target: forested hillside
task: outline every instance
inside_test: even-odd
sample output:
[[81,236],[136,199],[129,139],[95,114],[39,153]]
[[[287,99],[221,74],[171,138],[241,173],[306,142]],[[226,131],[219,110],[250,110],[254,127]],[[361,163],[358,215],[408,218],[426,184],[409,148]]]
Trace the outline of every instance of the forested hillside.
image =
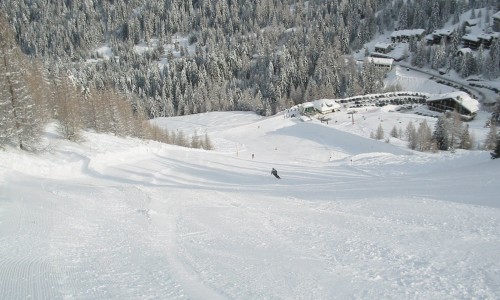
[[[118,93],[131,104],[134,113],[143,112],[148,118],[179,115],[218,110],[251,110],[268,115],[297,103],[322,97],[344,97],[381,91],[383,76],[370,62],[359,68],[350,54],[354,51],[364,51],[363,45],[378,34],[389,33],[396,29],[422,28],[429,32],[440,28],[450,19],[460,31],[459,15],[474,8],[486,8],[483,18],[487,20],[500,8],[498,1],[434,0],[415,1],[393,0],[344,0],[340,1],[318,0],[259,0],[255,1],[229,0],[212,1],[202,0],[185,1],[177,0],[117,0],[109,1],[87,0],[3,0],[0,4],[1,13],[5,14],[11,31],[20,50],[27,56],[42,61],[45,79],[56,76],[69,78],[86,100],[101,91],[110,90]],[[466,62],[456,60],[454,50],[458,45],[456,40],[453,44],[428,47],[412,42],[409,48],[414,54],[412,63],[420,66],[429,65],[435,68],[444,65],[460,67]],[[481,52],[480,65],[475,61],[467,61],[467,75],[476,73],[494,77],[499,76],[500,46],[498,39],[488,52]],[[96,50],[103,47],[109,50],[107,56]]]

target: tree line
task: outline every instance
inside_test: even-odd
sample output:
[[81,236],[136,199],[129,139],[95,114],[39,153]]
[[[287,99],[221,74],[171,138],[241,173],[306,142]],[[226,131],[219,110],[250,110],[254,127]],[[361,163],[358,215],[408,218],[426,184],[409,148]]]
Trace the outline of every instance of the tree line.
[[[127,96],[134,110],[143,110],[149,118],[180,115],[219,110],[252,110],[264,115],[269,115],[292,105],[319,98],[340,98],[382,91],[383,75],[367,63],[361,69],[351,55],[355,51],[362,51],[363,45],[379,33],[405,28],[425,28],[428,32],[441,28],[446,20],[452,19],[459,27],[458,16],[468,9],[487,7],[486,19],[499,6],[495,1],[437,0],[410,1],[402,0],[344,0],[338,1],[316,0],[262,0],[254,1],[232,0],[161,0],[144,1],[140,0],[89,1],[3,0],[0,9],[6,13],[15,33],[16,40],[25,54],[64,65],[81,86],[91,85],[98,89],[111,88]],[[454,66],[464,75],[484,73],[491,77],[499,76],[500,45],[493,45],[491,50],[482,52],[481,60],[467,55],[460,59],[451,56],[460,41],[459,33],[454,44],[428,47],[415,41],[410,44],[412,63],[440,68],[444,65]],[[112,54],[110,59],[102,59],[96,49],[103,45],[109,46]],[[139,43],[148,46],[147,52],[139,53],[134,49]],[[178,36],[189,38],[189,45],[176,44]],[[168,44],[175,44],[175,49],[171,51],[164,48]],[[88,58],[99,58],[91,63]]]
[[487,125],[489,130],[485,140],[482,144],[477,143],[476,137],[471,132],[467,123],[464,123],[459,113],[455,111],[445,113],[438,117],[433,130],[425,120],[415,125],[411,120],[404,129],[395,125],[391,130],[388,137],[381,123],[375,132],[370,132],[370,137],[374,139],[381,140],[385,139],[388,144],[390,141],[390,137],[406,141],[408,148],[423,152],[437,152],[438,150],[447,151],[453,151],[456,149],[462,149],[466,150],[477,149],[492,151],[492,158],[496,158],[500,157],[500,135],[498,129],[500,122],[500,99],[498,99],[493,111],[492,116]]
[[37,59],[29,57],[22,53],[5,18],[0,13],[0,148],[12,146],[29,151],[34,151],[44,148],[41,142],[44,126],[52,120],[58,120],[58,132],[63,138],[74,141],[81,141],[81,129],[89,129],[98,132],[110,133],[119,136],[129,136],[158,141],[182,146],[209,149],[213,148],[208,135],[201,136],[195,133],[190,141],[182,131],[170,132],[166,129],[161,129],[149,123],[144,112],[133,110],[128,99],[109,88],[99,89],[91,86],[83,87],[75,83],[71,75],[65,70],[59,69],[57,65],[46,66]]
[[[423,152],[437,152],[438,150],[451,151],[455,149],[462,149],[471,150],[475,145],[475,138],[471,133],[467,124],[462,121],[460,115],[456,112],[443,114],[439,117],[433,131],[425,119],[416,125],[411,121],[407,124],[404,130],[400,127],[394,126],[390,131],[389,136],[395,138],[407,141],[408,148]],[[378,140],[383,140],[386,135],[381,123],[375,133],[371,132],[371,137]],[[391,141],[387,136],[386,141],[387,142]],[[485,148],[490,147],[486,143]]]
[[[497,41],[489,50],[480,49],[475,56],[453,57],[465,27],[458,22],[458,17],[467,10],[485,7],[487,12],[479,17],[485,22],[489,22],[491,15],[500,6],[495,0],[425,0],[421,1],[391,0],[344,0],[338,1],[316,0],[262,0],[254,1],[232,0],[165,0],[61,1],[39,0],[3,0],[0,4],[0,11],[4,13],[20,51],[30,58],[29,66],[35,59],[40,61],[41,69],[52,85],[57,83],[56,77],[69,77],[78,96],[78,105],[89,105],[91,95],[97,100],[100,94],[113,92],[130,106],[134,117],[151,118],[223,110],[251,110],[267,116],[292,105],[319,98],[342,98],[381,91],[383,87],[383,74],[370,63],[358,64],[351,54],[355,51],[363,51],[362,46],[377,34],[397,29],[424,28],[429,32],[442,27],[444,22],[451,19],[457,28],[458,33],[452,43],[430,46],[414,41],[410,42],[409,52],[412,64],[437,68],[444,66],[454,67],[464,76],[481,73],[491,79],[499,75],[500,47]],[[96,49],[104,45],[109,46],[111,57],[103,57]],[[178,37],[188,37],[189,44],[177,43]],[[138,45],[148,46],[144,53],[135,50]],[[115,121],[113,130],[121,130]],[[165,45],[175,45],[170,51]]]
[[[65,65],[83,86],[91,84],[99,89],[110,87],[123,93],[136,95],[132,104],[135,109],[143,109],[149,118],[179,115],[218,110],[253,110],[263,114],[272,114],[293,104],[319,97],[349,96],[370,92],[381,87],[383,77],[368,68],[360,70],[352,59],[346,61],[344,56],[371,39],[376,32],[375,13],[392,2],[387,0],[327,1],[277,0],[242,1],[232,0],[208,1],[181,1],[177,0],[155,1],[124,0],[106,1],[59,1],[5,0],[0,4],[13,26],[16,39],[24,53]],[[172,43],[175,34],[189,37],[190,47],[179,46],[179,54],[165,51],[164,45]],[[88,64],[88,58],[98,57],[94,50],[104,43],[112,49],[113,58]],[[140,43],[150,46],[147,52],[140,54],[133,48]],[[168,63],[161,65],[157,62],[164,57]]]

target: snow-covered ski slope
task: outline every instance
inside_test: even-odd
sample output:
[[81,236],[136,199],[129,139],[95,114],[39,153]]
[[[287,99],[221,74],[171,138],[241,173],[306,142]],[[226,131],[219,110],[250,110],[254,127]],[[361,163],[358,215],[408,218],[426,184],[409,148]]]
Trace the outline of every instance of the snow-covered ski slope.
[[[264,118],[251,113],[236,112],[212,113],[156,120],[157,124],[172,130],[208,132],[216,150],[205,151],[90,133],[82,144],[72,144],[48,133],[49,151],[36,155],[10,150],[0,152],[0,299],[472,299],[500,299],[500,161],[492,161],[485,151],[461,151],[435,154],[412,152],[395,139],[387,143],[366,138],[383,121],[387,133],[395,123],[404,126],[408,120],[420,121],[424,117],[372,109],[357,113],[354,126],[345,113],[335,115],[328,126],[317,121],[303,122],[280,115]],[[273,167],[277,169],[281,181],[269,174]]]

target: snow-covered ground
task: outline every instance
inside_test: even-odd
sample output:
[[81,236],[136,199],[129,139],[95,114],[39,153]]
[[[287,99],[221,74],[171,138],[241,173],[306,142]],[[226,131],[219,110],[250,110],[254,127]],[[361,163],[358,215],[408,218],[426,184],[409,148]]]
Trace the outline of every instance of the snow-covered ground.
[[[434,119],[407,113],[388,112],[380,108],[367,108],[356,113],[354,126],[345,112],[334,115],[329,125],[315,121],[304,122],[279,114],[268,118],[242,112],[220,112],[154,120],[161,126],[190,133],[208,133],[215,147],[213,152],[92,133],[85,133],[86,141],[80,145],[61,140],[49,127],[47,152],[35,155],[13,150],[0,151],[0,299],[389,299],[500,299],[500,201],[498,193],[500,184],[500,161],[492,161],[485,151],[458,151],[454,153],[421,153],[408,150],[401,141],[393,139],[388,143],[367,138],[382,122],[386,133],[395,125],[405,126],[409,120],[417,122],[425,118],[432,125]],[[477,136],[484,136],[484,119],[470,125]],[[282,180],[275,178],[269,173],[274,166]]]

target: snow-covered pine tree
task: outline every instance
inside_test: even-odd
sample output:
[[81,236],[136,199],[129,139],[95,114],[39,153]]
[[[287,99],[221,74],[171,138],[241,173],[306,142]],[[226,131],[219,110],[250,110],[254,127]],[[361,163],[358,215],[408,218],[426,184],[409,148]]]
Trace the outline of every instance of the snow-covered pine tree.
[[497,136],[497,141],[496,146],[494,150],[491,154],[491,158],[493,159],[500,158],[500,137]]
[[399,138],[398,131],[397,127],[396,126],[395,124],[390,133],[391,136],[395,138]]
[[497,144],[498,134],[498,128],[496,124],[491,124],[490,127],[490,129],[486,137],[484,144],[484,149],[487,150],[494,150]]
[[443,23],[442,14],[441,16],[439,1],[434,1],[433,4],[431,11],[431,15],[429,20],[429,24],[428,31],[431,32],[436,29],[441,28],[441,27]]
[[379,125],[376,132],[375,137],[378,140],[382,140],[384,137],[384,131],[382,125],[383,124],[379,124]]
[[467,123],[465,127],[464,125],[462,131],[460,138],[460,142],[459,146],[461,150],[462,149],[468,150],[472,149],[473,143],[473,139],[469,130],[469,126]]
[[490,124],[499,125],[500,125],[500,97],[498,97],[492,113],[490,119]]
[[449,123],[445,115],[444,114],[440,116],[435,124],[433,135],[433,139],[436,143],[439,150],[448,150],[451,146],[449,136]]

